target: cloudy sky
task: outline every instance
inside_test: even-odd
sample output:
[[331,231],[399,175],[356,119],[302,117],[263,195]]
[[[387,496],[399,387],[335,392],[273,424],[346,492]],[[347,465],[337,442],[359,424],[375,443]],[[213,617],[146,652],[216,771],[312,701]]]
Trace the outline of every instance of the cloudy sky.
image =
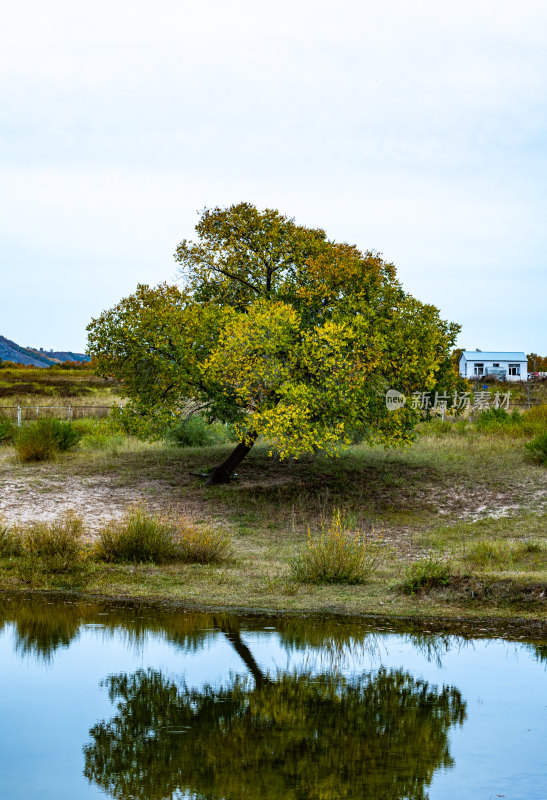
[[86,323],[141,283],[175,279],[174,249],[181,238],[192,238],[199,208],[245,201],[279,210],[303,224],[325,228],[330,238],[377,250],[396,265],[405,288],[463,326],[459,344],[471,348],[547,352],[546,296],[547,230],[547,4],[542,0],[411,0],[275,0],[154,0],[47,0],[5,1],[0,28],[0,333],[22,344],[58,349],[84,349]]

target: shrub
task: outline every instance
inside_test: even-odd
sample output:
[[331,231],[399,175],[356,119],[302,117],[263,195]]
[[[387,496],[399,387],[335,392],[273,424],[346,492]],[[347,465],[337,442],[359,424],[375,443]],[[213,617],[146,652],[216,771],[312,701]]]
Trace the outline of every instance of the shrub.
[[485,433],[500,433],[512,436],[533,436],[537,434],[542,435],[547,429],[547,405],[543,404],[534,407],[521,414],[516,407],[510,415],[505,409],[491,408],[480,412],[474,424],[476,429]]
[[18,432],[15,442],[15,446],[16,452],[20,460],[25,462],[36,461],[44,461],[53,459],[57,450],[53,427],[50,420],[43,420],[21,427]]
[[162,516],[148,511],[144,505],[131,507],[121,520],[108,523],[100,532],[98,541],[95,548],[95,555],[98,559],[109,562],[165,563],[172,561],[203,564],[222,560],[227,553],[229,546],[229,537],[224,533],[211,528],[195,526],[180,516]]
[[537,436],[529,442],[525,444],[525,447],[529,456],[534,461],[540,464],[547,465],[547,433],[544,433]]
[[450,584],[451,570],[450,563],[444,558],[438,554],[434,553],[430,553],[427,558],[414,562],[407,567],[404,579],[399,588],[403,593],[413,595],[418,592],[424,592]]
[[24,426],[19,429],[15,442],[16,451],[21,461],[40,461],[53,459],[57,451],[66,451],[76,446],[81,438],[79,431],[70,423],[46,418]]
[[20,543],[17,555],[23,556],[30,563],[50,572],[59,573],[72,571],[83,562],[83,549],[82,542],[83,524],[81,519],[70,511],[51,523],[36,521],[24,526],[15,526],[14,535]]
[[422,423],[419,428],[420,432],[432,436],[442,436],[453,432],[453,427],[454,423],[448,419],[443,420],[439,415],[435,417],[432,417]]
[[96,432],[100,423],[104,420],[98,420],[91,418],[81,417],[83,418],[76,419],[72,422],[72,426],[80,435],[82,438],[85,435],[92,434]]
[[200,414],[194,414],[189,419],[181,421],[167,433],[167,439],[168,441],[181,447],[198,447],[224,443],[233,440],[234,436],[230,428],[218,422],[210,424]]
[[523,413],[521,417],[521,423],[524,433],[528,435],[541,435],[547,433],[547,404],[543,402],[543,404],[533,407]]
[[516,408],[510,415],[504,408],[490,408],[480,412],[475,421],[475,428],[479,431],[486,433],[499,433],[518,434],[522,432],[519,429],[521,421],[521,415]]
[[56,447],[59,451],[67,451],[76,447],[80,440],[82,435],[71,423],[53,419],[54,420],[44,420],[43,422],[51,424]]
[[15,427],[11,421],[7,419],[0,419],[0,444],[9,444],[14,440],[15,436]]
[[306,549],[290,563],[293,576],[301,582],[318,583],[344,583],[353,584],[362,583],[368,580],[385,554],[387,548],[380,542],[374,541],[360,531],[350,530],[346,514],[336,509],[328,526],[321,524],[321,536],[313,537],[309,528]]

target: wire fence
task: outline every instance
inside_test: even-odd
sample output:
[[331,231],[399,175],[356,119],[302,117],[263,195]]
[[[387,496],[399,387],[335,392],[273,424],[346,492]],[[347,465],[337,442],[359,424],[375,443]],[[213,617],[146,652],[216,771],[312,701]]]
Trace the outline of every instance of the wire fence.
[[[115,411],[122,412],[124,407],[119,403],[114,405],[72,405],[48,406],[32,405],[0,406],[0,418],[15,420],[18,426],[27,421],[34,421],[44,418],[53,418],[65,420],[69,422],[77,419],[88,418],[100,419],[109,417]],[[508,410],[516,408],[520,410],[527,410],[544,402],[543,398],[529,397],[510,401]]]
[[87,406],[83,405],[41,406],[38,405],[26,406],[19,405],[15,406],[0,406],[0,417],[18,421],[16,425],[21,426],[22,422],[27,421],[33,421],[43,418],[51,418],[62,419],[70,422],[76,419],[89,418],[105,418],[111,415],[113,411],[123,411],[123,405],[121,404],[107,406],[91,405]]

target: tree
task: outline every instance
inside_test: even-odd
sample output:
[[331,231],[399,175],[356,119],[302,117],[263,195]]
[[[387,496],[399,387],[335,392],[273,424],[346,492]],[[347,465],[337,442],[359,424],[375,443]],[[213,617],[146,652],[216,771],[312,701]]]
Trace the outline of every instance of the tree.
[[182,241],[175,252],[183,281],[182,287],[164,284],[154,288],[144,285],[89,324],[89,347],[99,373],[123,380],[135,416],[159,432],[175,418],[200,407],[210,418],[234,423],[240,442],[224,463],[211,470],[210,483],[226,482],[260,435],[267,438],[282,458],[320,451],[334,455],[357,431],[368,442],[394,446],[409,443],[419,415],[409,402],[394,412],[386,408],[385,392],[392,387],[407,395],[449,385],[454,378],[449,355],[460,326],[441,320],[436,307],[422,303],[403,291],[393,266],[371,251],[360,252],[355,246],[328,241],[325,231],[303,227],[274,210],[259,211],[251,204],[243,203],[223,209],[204,210],[196,227],[198,242]]
[[547,370],[547,357],[542,357],[535,353],[531,353],[527,355],[527,366],[528,372],[542,372]]

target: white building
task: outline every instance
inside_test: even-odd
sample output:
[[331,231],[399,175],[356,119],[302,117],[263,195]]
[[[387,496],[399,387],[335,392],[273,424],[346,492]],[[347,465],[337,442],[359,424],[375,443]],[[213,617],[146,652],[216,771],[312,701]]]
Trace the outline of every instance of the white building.
[[527,355],[523,352],[494,352],[478,350],[474,351],[462,351],[459,363],[459,372],[463,378],[474,379],[491,375],[495,375],[501,379],[511,381],[526,381],[528,376],[527,369]]

